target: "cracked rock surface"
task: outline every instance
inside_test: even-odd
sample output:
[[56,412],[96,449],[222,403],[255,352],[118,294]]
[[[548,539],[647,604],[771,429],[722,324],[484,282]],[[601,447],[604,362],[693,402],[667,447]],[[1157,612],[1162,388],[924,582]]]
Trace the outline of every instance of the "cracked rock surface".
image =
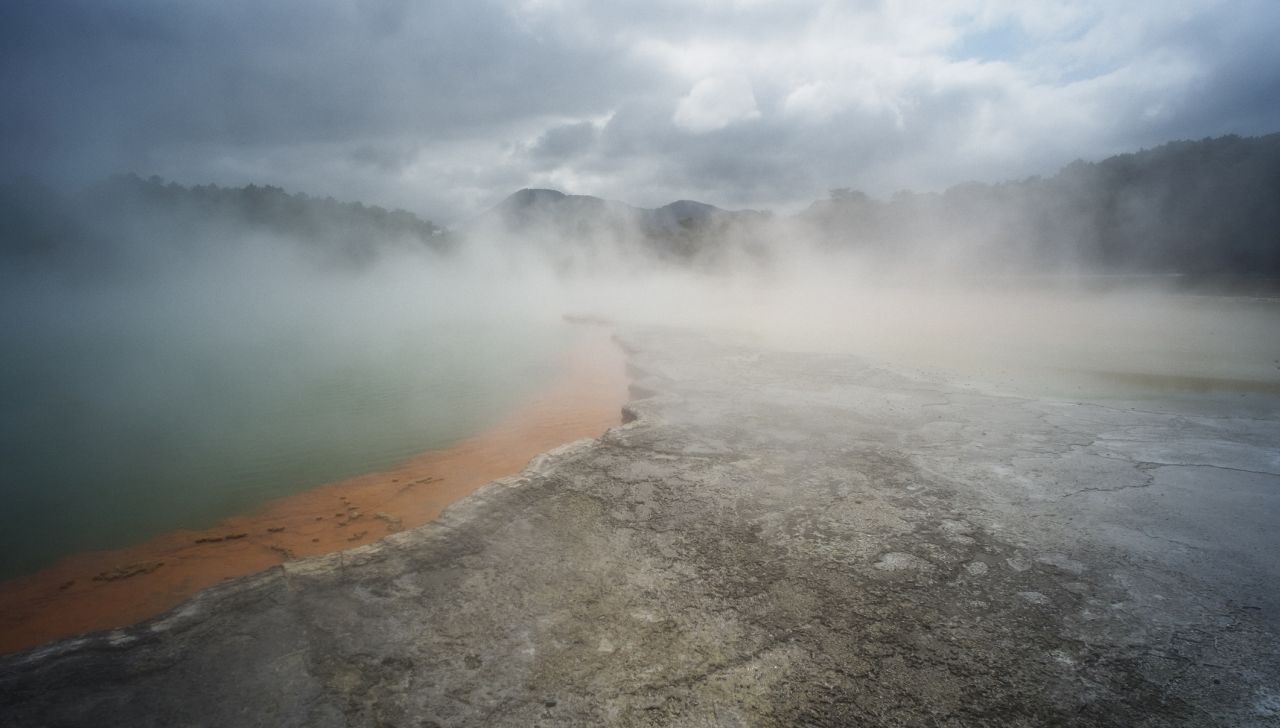
[[1218,407],[1078,403],[999,396],[906,376],[844,356],[766,351],[725,335],[642,330],[624,335],[636,380],[627,425],[543,456],[520,476],[496,482],[450,509],[442,520],[360,549],[290,564],[208,591],[163,617],[130,629],[70,640],[0,660],[0,725],[275,726],[613,725],[1118,726],[1280,725],[1280,535],[1280,422]]

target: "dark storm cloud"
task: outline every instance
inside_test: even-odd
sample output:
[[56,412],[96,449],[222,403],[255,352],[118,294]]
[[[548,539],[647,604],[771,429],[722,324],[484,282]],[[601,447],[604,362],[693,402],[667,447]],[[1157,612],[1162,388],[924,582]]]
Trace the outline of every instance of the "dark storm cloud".
[[[0,19],[4,57],[3,92],[11,102],[3,116],[3,168],[56,178],[93,176],[126,169],[174,171],[193,180],[223,171],[217,167],[224,157],[268,158],[282,153],[289,165],[310,165],[312,155],[333,155],[335,147],[353,146],[345,156],[356,163],[394,169],[384,157],[387,148],[406,148],[405,140],[438,143],[486,134],[545,115],[595,114],[608,107],[603,99],[581,91],[584,87],[626,84],[632,73],[599,50],[580,44],[571,46],[529,33],[508,8],[497,3],[315,2],[70,2],[9,3]],[[174,158],[182,158],[190,170],[172,169]],[[287,153],[311,146],[311,153]]]
[[1280,131],[1280,45],[1275,42],[1280,6],[1242,3],[1221,14],[1206,16],[1176,28],[1162,41],[1176,47],[1184,48],[1206,72],[1176,97],[1169,99],[1169,106],[1154,125],[1154,133],[1169,137],[1192,137],[1233,133],[1252,135]]
[[851,2],[732,0],[597,3],[575,0],[412,2],[405,0],[302,0],[175,3],[162,0],[15,2],[0,8],[0,89],[7,103],[0,117],[2,171],[76,182],[127,169],[195,182],[265,183],[409,207],[445,220],[466,216],[522,185],[552,186],[655,205],[681,196],[740,206],[797,206],[832,187],[855,186],[882,195],[901,187],[936,189],[968,178],[995,179],[1047,172],[1078,156],[1095,157],[1180,137],[1280,130],[1280,56],[1273,41],[1280,9],[1269,2],[1010,2]]
[[615,79],[618,63],[605,63],[601,51],[545,44],[516,26],[504,8],[489,2],[410,4],[397,1],[344,3],[301,1],[265,3],[55,2],[25,5],[5,20],[6,82],[19,84],[25,94],[16,116],[27,128],[49,125],[67,141],[86,128],[112,122],[132,138],[153,141],[223,141],[236,144],[270,144],[284,141],[344,139],[352,135],[405,131],[446,134],[541,113],[583,113],[594,107],[571,77],[592,85]]

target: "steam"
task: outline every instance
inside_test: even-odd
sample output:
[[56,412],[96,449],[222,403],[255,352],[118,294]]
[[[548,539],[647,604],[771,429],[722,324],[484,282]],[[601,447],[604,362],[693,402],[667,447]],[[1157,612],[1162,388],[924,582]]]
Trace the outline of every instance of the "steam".
[[[423,418],[455,423],[439,437],[457,436],[500,415],[502,404],[547,382],[577,330],[564,319],[574,315],[609,320],[619,327],[654,326],[731,334],[774,350],[840,352],[910,375],[1025,396],[1083,399],[1224,394],[1270,417],[1280,392],[1280,308],[1274,298],[1190,295],[1176,276],[1100,276],[1060,264],[1036,274],[975,275],[972,265],[947,263],[958,243],[938,226],[887,256],[881,247],[832,243],[830,232],[805,220],[710,210],[688,203],[673,209],[702,219],[676,218],[578,200],[592,211],[581,218],[535,205],[516,221],[488,218],[439,238],[384,238],[354,225],[361,238],[325,240],[230,218],[82,216],[103,242],[10,261],[0,273],[0,327],[14,346],[0,367],[6,395],[0,423],[10,514],[25,514],[5,525],[1,573],[20,573],[68,549],[108,547],[136,539],[160,522],[193,523],[243,510],[263,496],[251,480],[257,472],[275,472],[279,481],[325,481],[354,461],[341,446],[350,439],[376,440],[388,465],[422,447],[402,434],[423,429]],[[302,420],[319,433],[303,457],[282,461],[272,434]],[[248,451],[258,454],[233,470],[200,474],[200,464]],[[324,397],[346,397],[341,414],[313,405]],[[364,377],[428,382],[379,389]],[[49,554],[32,552],[31,543],[51,543]],[[36,486],[91,481],[93,487]],[[488,389],[508,393],[486,401]]]
[[[1271,390],[1277,383],[1280,348],[1273,333],[1280,310],[1273,299],[1234,292],[1217,280],[1207,291],[1195,276],[1137,272],[1108,272],[1072,253],[1071,237],[1079,233],[1066,218],[1079,211],[1067,207],[1058,220],[1046,220],[1041,203],[948,228],[946,217],[924,216],[900,227],[891,249],[858,239],[833,242],[834,227],[817,225],[813,216],[729,218],[704,225],[692,254],[681,260],[646,227],[646,219],[613,202],[585,217],[596,226],[583,231],[580,200],[521,209],[516,221],[493,218],[464,232],[470,268],[481,279],[486,268],[497,271],[506,288],[548,313],[584,313],[624,323],[728,329],[754,336],[774,347],[850,352],[877,361],[938,372],[987,385],[1009,386],[1038,395],[1083,396],[1100,392],[1097,381],[1082,384],[1081,377],[1137,374],[1153,378],[1203,380],[1198,386]],[[1130,194],[1125,205],[1135,226],[1147,225],[1151,210],[1164,204],[1154,192],[1142,205]],[[1029,219],[1040,218],[1048,230],[1037,243],[1018,243]],[[1160,252],[1160,241],[1137,241],[1135,245]],[[1044,246],[1060,250],[1058,257],[1035,255]],[[983,261],[995,257],[1006,265],[982,267]],[[1022,221],[1001,230],[1001,219]],[[879,232],[886,240],[890,229],[882,223]],[[1171,256],[1166,267],[1183,263]]]
[[[535,194],[449,234],[447,244],[423,245],[372,236],[367,229],[352,228],[362,238],[319,245],[310,238],[235,221],[192,227],[124,215],[97,219],[99,236],[119,243],[91,253],[104,261],[93,266],[12,266],[3,275],[3,325],[10,334],[53,357],[52,341],[138,337],[153,343],[137,355],[164,357],[171,344],[215,362],[234,362],[239,347],[294,340],[300,356],[321,365],[335,356],[394,349],[404,337],[428,335],[432,326],[558,326],[566,314],[585,314],[625,324],[734,330],[784,348],[839,350],[898,365],[940,370],[986,381],[1020,370],[1130,373],[1276,384],[1280,354],[1274,299],[1209,298],[1184,289],[1185,276],[1101,274],[1067,254],[1044,260],[1033,255],[1047,243],[989,247],[1023,239],[1028,221],[1044,210],[1016,208],[949,230],[942,206],[893,228],[884,221],[908,208],[926,212],[924,203],[877,203],[842,190],[812,214],[784,218],[753,212],[731,213],[688,202],[651,212],[588,198]],[[1139,204],[1131,195],[1125,205],[1144,221],[1159,200]],[[1051,232],[1072,229],[1064,218],[1046,225]],[[981,261],[992,256],[1010,265],[982,268]],[[856,237],[870,225],[878,239]],[[1047,247],[1068,248],[1059,238]],[[324,229],[317,221],[301,229]]]

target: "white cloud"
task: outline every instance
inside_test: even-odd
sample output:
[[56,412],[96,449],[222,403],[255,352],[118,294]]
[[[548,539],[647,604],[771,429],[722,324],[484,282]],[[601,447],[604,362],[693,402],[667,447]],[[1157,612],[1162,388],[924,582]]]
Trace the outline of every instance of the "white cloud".
[[743,76],[722,78],[714,77],[700,80],[680,102],[672,118],[677,125],[691,132],[698,133],[718,130],[736,122],[759,118],[760,114],[750,82]]

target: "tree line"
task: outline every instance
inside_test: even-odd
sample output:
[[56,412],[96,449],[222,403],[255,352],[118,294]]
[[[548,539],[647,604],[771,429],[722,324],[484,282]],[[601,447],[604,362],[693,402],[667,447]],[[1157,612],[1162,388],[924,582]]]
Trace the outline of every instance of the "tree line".
[[938,193],[901,192],[882,202],[855,190],[837,189],[798,217],[825,245],[861,250],[881,259],[933,259],[978,271],[1013,272],[1074,270],[1087,273],[1174,274],[1192,277],[1280,277],[1280,133],[1254,138],[1231,136],[1177,142],[1096,162],[1074,161],[1049,178],[1036,177],[998,184],[964,183]]
[[274,186],[223,187],[211,184],[188,187],[153,177],[123,174],[66,194],[28,178],[0,185],[0,252],[11,263],[101,263],[141,254],[190,250],[228,245],[249,237],[293,241],[330,264],[356,266],[368,263],[389,245],[445,252],[453,243],[442,228],[409,212],[285,191]]

